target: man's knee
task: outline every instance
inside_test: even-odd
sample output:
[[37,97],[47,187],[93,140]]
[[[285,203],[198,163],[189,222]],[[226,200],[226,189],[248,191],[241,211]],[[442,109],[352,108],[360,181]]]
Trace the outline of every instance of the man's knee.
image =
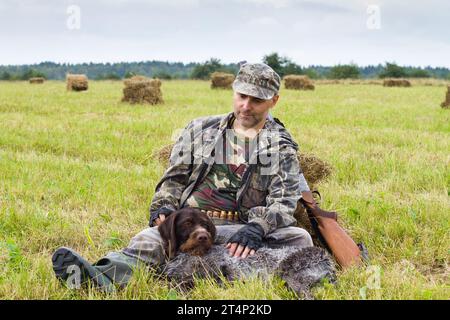
[[313,246],[313,241],[310,234],[306,230],[299,227],[283,227],[285,228],[280,228],[271,233],[266,236],[267,242],[268,240],[269,245],[276,247],[286,246],[307,247]]
[[224,244],[238,231],[246,224],[231,224],[229,225],[217,225],[216,228],[216,233],[215,244]]
[[131,239],[127,247],[123,249],[123,253],[130,256],[137,258],[146,263],[151,264],[157,264],[164,263],[165,259],[165,255],[164,251],[163,242],[157,227],[151,227],[143,230]]

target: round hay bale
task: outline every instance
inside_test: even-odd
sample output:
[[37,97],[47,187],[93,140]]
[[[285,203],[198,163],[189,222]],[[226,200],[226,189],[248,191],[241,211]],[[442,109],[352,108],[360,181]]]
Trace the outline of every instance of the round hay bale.
[[411,82],[405,79],[384,79],[383,84],[383,86],[388,87],[411,87]]
[[284,77],[285,87],[286,89],[303,90],[314,90],[315,88],[312,82],[309,78],[308,76],[290,75],[288,75]]
[[162,165],[163,164],[166,168],[169,162],[171,152],[174,145],[175,144],[170,144],[165,146],[153,153],[152,158],[159,161]]
[[450,86],[448,86],[447,89],[446,98],[444,102],[442,102],[441,107],[446,109],[450,109]]
[[131,78],[124,81],[125,88],[123,90],[123,95],[122,102],[127,102],[133,104],[142,104],[146,103],[152,105],[161,104],[164,102],[162,97],[161,86],[161,81],[158,79],[152,79],[142,76],[135,76]]
[[43,84],[45,81],[46,80],[42,77],[33,77],[29,79],[29,83],[32,84]]
[[235,80],[235,76],[232,74],[220,72],[215,72],[211,74],[211,88],[214,89],[232,89],[232,84]]
[[67,90],[70,91],[84,91],[88,90],[88,78],[86,75],[82,74],[69,74],[66,76]]
[[332,169],[330,165],[318,158],[313,154],[297,153],[297,157],[306,180],[311,188],[312,188],[320,182],[323,181],[331,175]]

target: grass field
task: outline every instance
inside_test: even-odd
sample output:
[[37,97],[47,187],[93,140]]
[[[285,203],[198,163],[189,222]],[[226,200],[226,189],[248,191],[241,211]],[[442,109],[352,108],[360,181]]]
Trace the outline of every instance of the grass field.
[[[89,92],[66,92],[64,83],[49,81],[42,85],[0,82],[0,299],[295,299],[278,278],[267,283],[257,280],[218,286],[208,281],[201,281],[193,292],[185,293],[174,290],[153,274],[139,270],[126,289],[110,295],[100,293],[92,289],[70,290],[61,285],[54,276],[51,266],[51,253],[61,245],[72,247],[93,262],[109,251],[118,250],[127,244],[130,238],[148,225],[148,209],[155,187],[165,168],[151,156],[155,151],[172,141],[172,134],[195,117],[229,112],[231,108],[231,91],[212,91],[206,81],[171,81],[163,83],[164,106],[133,106],[121,103],[123,82],[90,82]],[[415,86],[411,88],[386,88],[379,85],[338,85],[318,85],[313,93],[282,90],[280,101],[273,113],[283,121],[304,152],[312,153],[333,166],[333,175],[319,186],[324,199],[322,207],[339,211],[342,223],[357,241],[364,241],[372,258],[370,265],[340,272],[337,285],[326,284],[313,292],[317,299],[449,299],[450,199],[450,111],[439,108],[447,90],[442,86]]]

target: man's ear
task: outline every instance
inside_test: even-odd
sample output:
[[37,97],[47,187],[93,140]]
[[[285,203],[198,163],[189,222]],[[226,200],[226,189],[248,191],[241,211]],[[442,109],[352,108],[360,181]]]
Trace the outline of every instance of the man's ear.
[[177,240],[176,235],[176,221],[179,214],[178,212],[173,212],[158,226],[158,230],[162,238],[166,254],[170,259],[175,256],[178,248]]
[[277,103],[279,99],[279,95],[275,95],[271,100],[272,100],[272,104],[271,108],[275,107],[275,106]]

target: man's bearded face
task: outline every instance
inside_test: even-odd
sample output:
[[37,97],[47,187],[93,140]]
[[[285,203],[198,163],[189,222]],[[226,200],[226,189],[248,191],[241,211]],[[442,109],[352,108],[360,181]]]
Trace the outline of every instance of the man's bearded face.
[[274,106],[278,97],[277,96],[271,99],[267,100],[261,99],[243,94],[238,92],[234,92],[233,100],[234,108],[234,114],[238,123],[243,127],[247,129],[256,128],[265,122],[270,109]]

